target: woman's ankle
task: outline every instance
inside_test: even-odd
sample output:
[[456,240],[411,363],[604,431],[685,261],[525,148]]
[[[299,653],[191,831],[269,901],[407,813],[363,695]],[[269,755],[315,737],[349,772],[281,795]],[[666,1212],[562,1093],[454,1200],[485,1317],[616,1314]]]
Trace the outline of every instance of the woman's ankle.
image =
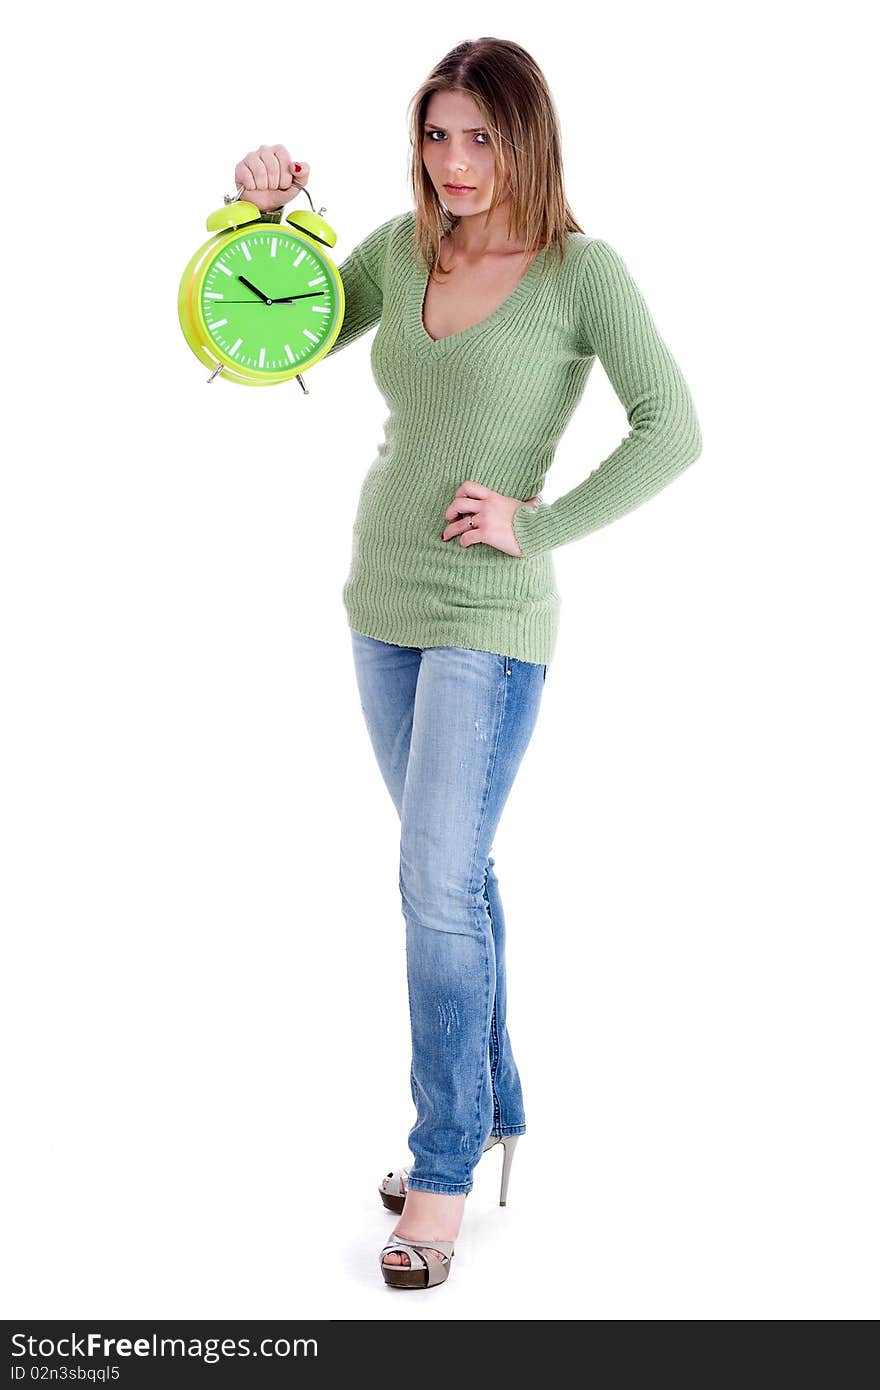
[[466,1194],[443,1194],[407,1189],[404,1207],[394,1234],[420,1239],[456,1240],[463,1218]]

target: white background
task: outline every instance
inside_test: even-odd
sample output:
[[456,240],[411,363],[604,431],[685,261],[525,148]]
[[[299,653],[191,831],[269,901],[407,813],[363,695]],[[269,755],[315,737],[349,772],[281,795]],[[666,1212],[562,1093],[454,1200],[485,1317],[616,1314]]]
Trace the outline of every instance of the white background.
[[[320,11],[251,9],[223,1],[126,13],[108,4],[16,12],[4,102],[4,454],[0,518],[5,1110],[3,1316],[121,1318],[862,1319],[877,1317],[877,644],[876,243],[864,201],[873,181],[867,5],[623,3],[567,13],[517,3]],[[607,239],[624,256],[692,390],[705,441],[702,458],[662,494],[615,524],[555,552],[563,625],[536,729],[494,848],[508,921],[512,1032],[530,1123],[514,1165],[508,1209],[498,1209],[499,1151],[480,1164],[448,1285],[408,1296],[383,1286],[377,1255],[393,1221],[375,1192],[382,1173],[405,1162],[412,1113],[396,816],[362,725],[342,598],[359,487],[381,437],[385,407],[369,371],[370,334],[312,372],[307,385],[258,390],[207,381],[176,321],[178,279],[248,150],[279,141],[312,166],[310,192],[339,232],[338,259],[382,220],[409,208],[407,103],[433,64],[458,41],[487,33],[521,42],[545,71],[560,114],[568,199],[586,234]],[[544,489],[549,502],[593,470],[628,431],[624,413],[598,363]]]

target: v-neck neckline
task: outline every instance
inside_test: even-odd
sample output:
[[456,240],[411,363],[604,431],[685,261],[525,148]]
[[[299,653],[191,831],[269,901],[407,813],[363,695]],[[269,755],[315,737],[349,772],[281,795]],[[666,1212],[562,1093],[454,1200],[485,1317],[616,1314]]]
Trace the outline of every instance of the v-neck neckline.
[[421,257],[415,257],[410,285],[408,324],[416,341],[427,351],[436,356],[467,341],[489,327],[494,326],[513,311],[530,292],[546,259],[547,247],[539,250],[525,274],[510,293],[495,310],[477,322],[463,329],[436,339],[431,337],[424,325],[423,314],[429,279],[428,269]]

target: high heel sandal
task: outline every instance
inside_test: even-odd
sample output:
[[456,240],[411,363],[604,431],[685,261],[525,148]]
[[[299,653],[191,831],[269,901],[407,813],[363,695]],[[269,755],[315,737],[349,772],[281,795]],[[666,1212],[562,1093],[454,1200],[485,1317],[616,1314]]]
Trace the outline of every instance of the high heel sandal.
[[[403,1212],[406,1193],[405,1182],[409,1175],[410,1169],[405,1167],[388,1173],[379,1186],[379,1193],[385,1207],[399,1215]],[[509,1180],[516,1144],[521,1135],[502,1135],[490,1137],[483,1149],[483,1154],[498,1144],[503,1144],[504,1149],[499,1206],[506,1206]],[[391,1268],[400,1268],[400,1266],[391,1266]]]
[[[428,1242],[416,1242],[392,1234],[380,1255],[380,1263],[385,1282],[392,1287],[405,1288],[425,1288],[444,1282],[448,1276],[454,1251],[454,1242],[439,1240]],[[391,1251],[400,1251],[408,1256],[410,1265],[385,1263],[385,1255]]]

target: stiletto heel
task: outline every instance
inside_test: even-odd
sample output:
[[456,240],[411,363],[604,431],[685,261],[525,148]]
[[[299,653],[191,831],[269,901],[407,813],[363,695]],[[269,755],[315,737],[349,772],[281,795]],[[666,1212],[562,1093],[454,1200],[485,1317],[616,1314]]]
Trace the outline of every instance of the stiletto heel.
[[486,1144],[486,1149],[493,1147],[500,1142],[504,1147],[499,1206],[506,1206],[510,1173],[517,1142],[521,1135],[503,1135],[494,1137]]

